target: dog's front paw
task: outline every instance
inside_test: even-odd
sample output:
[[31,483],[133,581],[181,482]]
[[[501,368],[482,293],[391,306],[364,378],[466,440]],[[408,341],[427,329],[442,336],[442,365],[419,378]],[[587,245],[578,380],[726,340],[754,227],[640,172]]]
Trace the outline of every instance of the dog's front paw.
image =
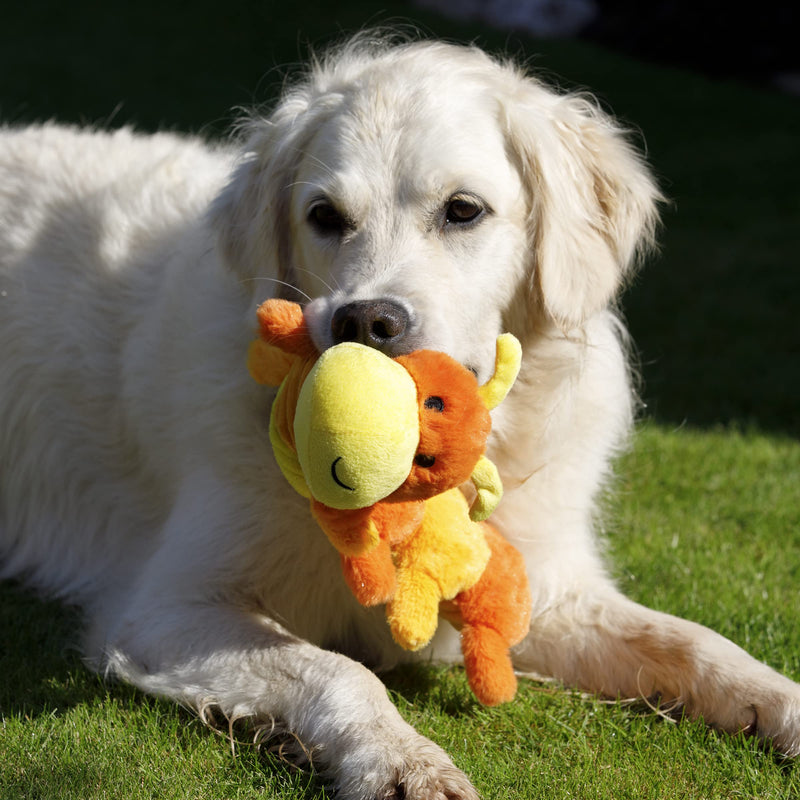
[[340,766],[336,782],[336,800],[479,800],[478,794],[466,776],[452,762],[442,749],[424,737],[413,732],[393,741],[381,737],[346,759]]
[[[791,757],[800,756],[800,685],[746,656],[737,673],[727,672],[715,675],[715,680],[702,685],[686,705],[690,715],[700,717],[713,726],[733,734],[742,733],[754,736],[769,742],[776,751]],[[714,692],[703,692],[709,685],[713,687]],[[719,691],[720,686],[725,687],[725,691]]]
[[746,724],[742,726],[745,731],[770,742],[778,752],[791,757],[800,756],[800,686],[778,674],[773,673],[773,684],[760,692],[753,699],[752,705],[745,709]]

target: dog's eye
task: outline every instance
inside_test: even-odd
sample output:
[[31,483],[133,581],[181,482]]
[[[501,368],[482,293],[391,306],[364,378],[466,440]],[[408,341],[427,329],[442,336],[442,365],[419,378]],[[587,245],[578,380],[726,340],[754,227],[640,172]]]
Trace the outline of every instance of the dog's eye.
[[331,204],[327,202],[318,202],[310,210],[308,216],[309,222],[320,232],[324,234],[332,234],[341,235],[348,226],[347,222],[343,215]]
[[419,466],[424,468],[428,468],[432,467],[435,462],[435,457],[423,454],[417,454],[414,459],[414,463]]
[[424,407],[427,409],[433,410],[440,413],[444,412],[444,402],[442,398],[437,396],[428,396],[424,402]]
[[456,197],[450,200],[446,208],[445,217],[446,224],[463,224],[472,222],[478,219],[483,213],[485,209],[482,205],[473,199]]

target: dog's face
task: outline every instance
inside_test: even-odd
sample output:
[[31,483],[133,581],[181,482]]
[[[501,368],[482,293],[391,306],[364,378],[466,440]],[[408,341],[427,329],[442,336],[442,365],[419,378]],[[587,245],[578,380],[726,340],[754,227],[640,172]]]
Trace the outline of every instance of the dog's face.
[[381,103],[377,84],[360,96],[345,112],[332,117],[315,134],[302,154],[289,208],[295,256],[295,280],[301,291],[316,298],[306,309],[316,343],[323,348],[343,338],[356,338],[394,355],[421,347],[443,350],[487,378],[493,365],[496,336],[501,332],[502,313],[525,272],[527,245],[525,202],[521,180],[511,164],[492,109],[484,110],[475,96],[451,98],[450,109],[436,108],[436,98],[421,92],[397,91],[388,106]]
[[237,271],[250,278],[276,273],[307,300],[306,315],[316,344],[322,349],[342,340],[358,340],[395,355],[423,347],[444,351],[486,379],[492,371],[496,335],[508,329],[524,340],[532,325],[572,329],[610,301],[642,240],[652,233],[657,192],[637,158],[610,121],[583,100],[558,95],[476,50],[424,43],[376,53],[351,49],[319,67],[307,82],[287,95],[268,120],[252,120],[246,158],[215,209],[224,255]]

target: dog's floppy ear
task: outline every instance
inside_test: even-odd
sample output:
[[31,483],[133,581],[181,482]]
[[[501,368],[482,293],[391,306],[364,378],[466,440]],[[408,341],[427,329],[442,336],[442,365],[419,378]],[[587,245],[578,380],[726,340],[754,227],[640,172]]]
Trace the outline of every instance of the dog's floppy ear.
[[641,158],[612,120],[586,98],[572,95],[557,95],[529,78],[520,78],[519,91],[500,102],[510,146],[517,159],[528,194],[531,212],[529,223],[534,259],[534,278],[543,306],[558,326],[566,331],[579,325],[614,298],[626,275],[633,270],[640,254],[653,244],[657,219],[657,204],[662,198]]
[[254,115],[239,124],[241,155],[228,184],[217,198],[211,209],[211,220],[217,231],[220,252],[227,265],[245,280],[268,275],[290,283],[291,249],[289,231],[289,200],[298,160],[314,127],[308,90],[303,85],[287,94],[269,116]]

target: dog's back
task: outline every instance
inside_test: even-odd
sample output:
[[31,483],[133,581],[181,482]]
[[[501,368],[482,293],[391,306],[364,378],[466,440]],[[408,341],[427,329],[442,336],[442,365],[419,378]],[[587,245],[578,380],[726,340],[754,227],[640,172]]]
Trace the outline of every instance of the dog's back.
[[142,466],[121,389],[132,367],[131,350],[141,349],[151,308],[162,300],[170,253],[203,213],[225,178],[230,159],[195,141],[170,135],[143,137],[126,130],[106,133],[47,125],[0,131],[0,333],[4,351],[0,363],[0,454],[0,502],[5,513],[0,538],[4,575],[27,573],[40,586],[80,601],[87,586],[95,593],[105,574],[111,581],[120,579],[113,532],[138,527],[144,539],[160,506],[152,497],[159,489]]

